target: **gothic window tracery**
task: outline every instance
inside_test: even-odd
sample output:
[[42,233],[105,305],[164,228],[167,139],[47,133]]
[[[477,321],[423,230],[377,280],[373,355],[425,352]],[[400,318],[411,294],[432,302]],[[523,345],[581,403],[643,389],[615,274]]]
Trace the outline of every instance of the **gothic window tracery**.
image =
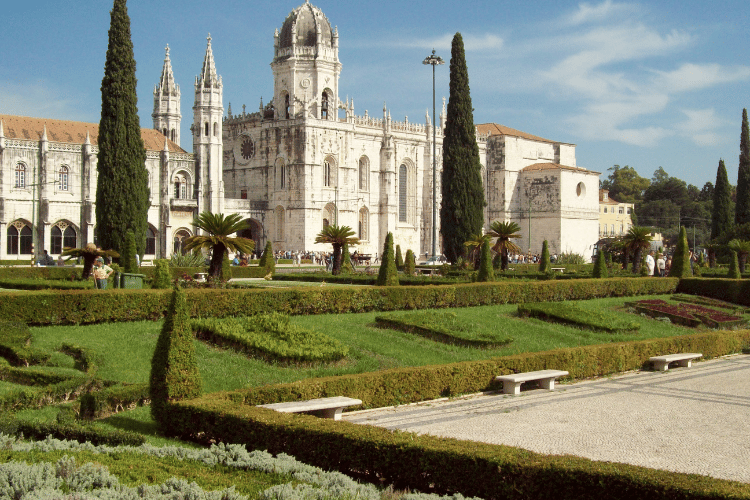
[[188,180],[184,172],[178,172],[174,177],[174,199],[188,199],[189,197]]
[[58,172],[58,190],[63,191],[68,191],[69,187],[69,168],[66,166],[61,166]]
[[19,162],[16,166],[15,171],[15,179],[14,188],[26,188],[26,166],[22,163]]
[[407,160],[399,166],[398,175],[398,222],[405,223],[414,225],[416,221],[416,170],[409,160]]
[[327,157],[324,161],[323,167],[323,174],[324,176],[323,183],[325,187],[333,187],[336,185],[335,180],[335,174],[336,176],[335,167],[335,163],[332,157]]
[[362,191],[367,191],[369,187],[368,185],[369,175],[369,159],[364,155],[359,161],[359,189]]
[[51,244],[50,253],[55,254],[60,254],[66,248],[77,248],[77,234],[75,229],[68,223],[64,221],[60,221],[51,228]]
[[16,221],[7,228],[7,242],[6,251],[8,255],[28,255],[32,254],[32,231],[30,227],[27,223],[20,221]]

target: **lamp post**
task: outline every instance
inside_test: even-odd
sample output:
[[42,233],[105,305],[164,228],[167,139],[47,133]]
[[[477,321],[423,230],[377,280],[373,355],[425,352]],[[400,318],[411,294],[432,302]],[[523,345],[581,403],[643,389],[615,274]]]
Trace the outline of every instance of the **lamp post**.
[[434,263],[437,257],[436,252],[436,248],[438,236],[437,231],[437,205],[436,182],[436,132],[437,124],[435,106],[435,69],[436,65],[442,65],[446,63],[441,57],[437,56],[433,48],[432,53],[423,60],[423,65],[432,65],[433,81],[433,152],[432,157],[433,161],[432,178],[432,198],[433,202],[432,209],[432,252],[431,261]]

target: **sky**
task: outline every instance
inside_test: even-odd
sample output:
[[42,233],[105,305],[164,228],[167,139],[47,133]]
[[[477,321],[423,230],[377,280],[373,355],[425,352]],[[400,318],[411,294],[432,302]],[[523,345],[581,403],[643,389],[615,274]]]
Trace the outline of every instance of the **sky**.
[[[467,2],[436,0],[395,1],[313,0],[338,30],[342,70],[339,82],[339,99],[353,98],[356,115],[380,116],[385,103],[394,120],[424,123],[427,110],[432,115],[432,70],[421,62],[434,49],[447,63],[436,68],[437,108],[448,94],[451,39],[459,31],[464,39],[475,124],[494,122],[557,142],[576,144],[577,165],[607,175],[612,165],[630,166],[649,179],[658,168],[699,187],[715,181],[718,161],[724,158],[731,183],[736,185],[742,110],[750,106],[749,18],[746,5],[737,0],[636,2],[600,1],[587,2],[474,0]],[[137,68],[140,126],[152,127],[153,90],[160,77],[167,43],[176,81],[181,86],[182,148],[191,151],[189,127],[192,121],[193,83],[201,68],[209,32],[218,73],[223,77],[224,110],[231,103],[233,113],[255,111],[272,97],[273,34],[302,0],[231,0],[154,2],[150,0],[129,0],[128,5]],[[0,113],[99,123],[102,80],[112,0],[39,1],[11,3],[3,7],[3,28],[0,32]]]

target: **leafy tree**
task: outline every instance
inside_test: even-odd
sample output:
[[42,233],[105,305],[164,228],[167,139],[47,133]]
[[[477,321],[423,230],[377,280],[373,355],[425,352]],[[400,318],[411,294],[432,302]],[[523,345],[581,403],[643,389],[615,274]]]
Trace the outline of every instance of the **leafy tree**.
[[414,275],[416,267],[416,257],[414,253],[411,249],[407,249],[404,261],[404,269],[403,271],[405,275],[412,276]]
[[442,200],[440,211],[441,232],[443,236],[443,247],[446,258],[454,264],[464,251],[464,242],[470,239],[471,235],[480,233],[483,223],[484,195],[479,154],[473,117],[473,109],[470,96],[468,72],[465,59],[463,40],[460,33],[456,33],[453,39],[450,66],[450,86],[446,125],[443,143]]
[[543,246],[541,259],[539,265],[539,273],[547,273],[551,272],[551,267],[549,249],[548,240],[543,240]]
[[348,226],[327,225],[316,237],[315,243],[333,244],[333,258],[332,275],[340,275],[342,263],[342,246],[349,244],[357,244],[360,240],[354,236],[355,232]]
[[741,274],[739,268],[738,256],[736,252],[730,249],[730,263],[727,276],[728,279],[741,279]]
[[130,30],[130,23],[125,0],[114,0],[104,74],[101,87],[102,97],[101,117],[98,135],[98,172],[96,196],[96,235],[100,246],[122,253],[127,229],[134,231],[137,253],[143,255],[145,248],[149,202],[148,173],[145,167],[146,155],[138,117],[135,73],[136,69]]
[[602,188],[608,190],[611,198],[623,203],[635,203],[642,200],[644,191],[649,187],[650,183],[649,179],[641,177],[634,168],[627,166],[622,167],[615,165],[608,170],[612,173],[602,183]]
[[247,222],[243,220],[241,215],[235,213],[225,217],[225,214],[214,214],[205,210],[193,222],[193,226],[209,234],[189,237],[185,241],[185,250],[207,249],[211,251],[211,258],[208,272],[209,276],[217,280],[221,279],[223,265],[227,252],[235,252],[252,253],[255,244],[254,240],[240,237],[233,237],[229,235],[242,231],[248,227]]
[[687,233],[685,227],[682,225],[679,235],[675,252],[673,255],[671,267],[669,273],[669,277],[679,277],[677,278],[690,277],[693,275],[690,263],[690,253],[687,238]]
[[481,249],[481,253],[480,264],[477,277],[477,281],[483,282],[494,281],[495,277],[492,262],[489,238],[484,239]]
[[201,394],[202,385],[193,342],[193,336],[184,291],[176,285],[152,359],[149,390],[151,401],[150,409],[152,416],[163,433],[170,434],[170,425],[169,404],[176,401],[197,397]]
[[398,271],[403,271],[404,263],[400,245],[396,245],[395,257],[396,267]]
[[135,237],[133,231],[129,229],[126,233],[125,238],[124,253],[121,264],[125,273],[138,273],[138,267],[136,257]]
[[736,202],[735,223],[739,225],[750,222],[750,129],[748,123],[747,109],[743,109],[741,130],[740,149],[738,173],[738,178],[736,194]]
[[723,159],[719,161],[717,172],[716,186],[713,192],[713,202],[711,234],[711,239],[718,238],[723,232],[730,231],[733,225],[731,195],[731,187],[729,183],[726,168]]
[[393,244],[393,236],[390,231],[387,235],[382,254],[382,258],[376,283],[377,286],[390,286],[399,285],[398,273],[396,268]]
[[275,259],[273,254],[273,250],[272,241],[268,240],[263,253],[259,261],[259,267],[264,269],[267,274],[274,272],[275,268]]
[[595,261],[592,277],[595,278],[608,278],[608,269],[606,264],[606,260],[605,253],[601,248],[597,254]]
[[516,222],[509,222],[493,221],[490,226],[490,230],[486,235],[497,239],[492,249],[496,252],[501,255],[501,270],[505,271],[508,266],[509,257],[509,252],[520,253],[522,249],[510,240],[521,237],[519,233],[520,227]]
[[625,244],[634,254],[633,268],[632,271],[635,274],[639,274],[640,268],[644,254],[643,251],[650,247],[650,243],[652,239],[650,227],[632,226],[624,238]]

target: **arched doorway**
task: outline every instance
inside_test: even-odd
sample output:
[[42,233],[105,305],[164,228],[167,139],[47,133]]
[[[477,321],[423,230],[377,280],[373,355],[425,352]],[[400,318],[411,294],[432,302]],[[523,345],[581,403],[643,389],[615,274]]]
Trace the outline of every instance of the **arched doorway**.
[[236,236],[251,239],[255,242],[255,248],[254,252],[256,256],[261,254],[265,244],[263,226],[257,219],[245,219],[249,227],[237,233]]

